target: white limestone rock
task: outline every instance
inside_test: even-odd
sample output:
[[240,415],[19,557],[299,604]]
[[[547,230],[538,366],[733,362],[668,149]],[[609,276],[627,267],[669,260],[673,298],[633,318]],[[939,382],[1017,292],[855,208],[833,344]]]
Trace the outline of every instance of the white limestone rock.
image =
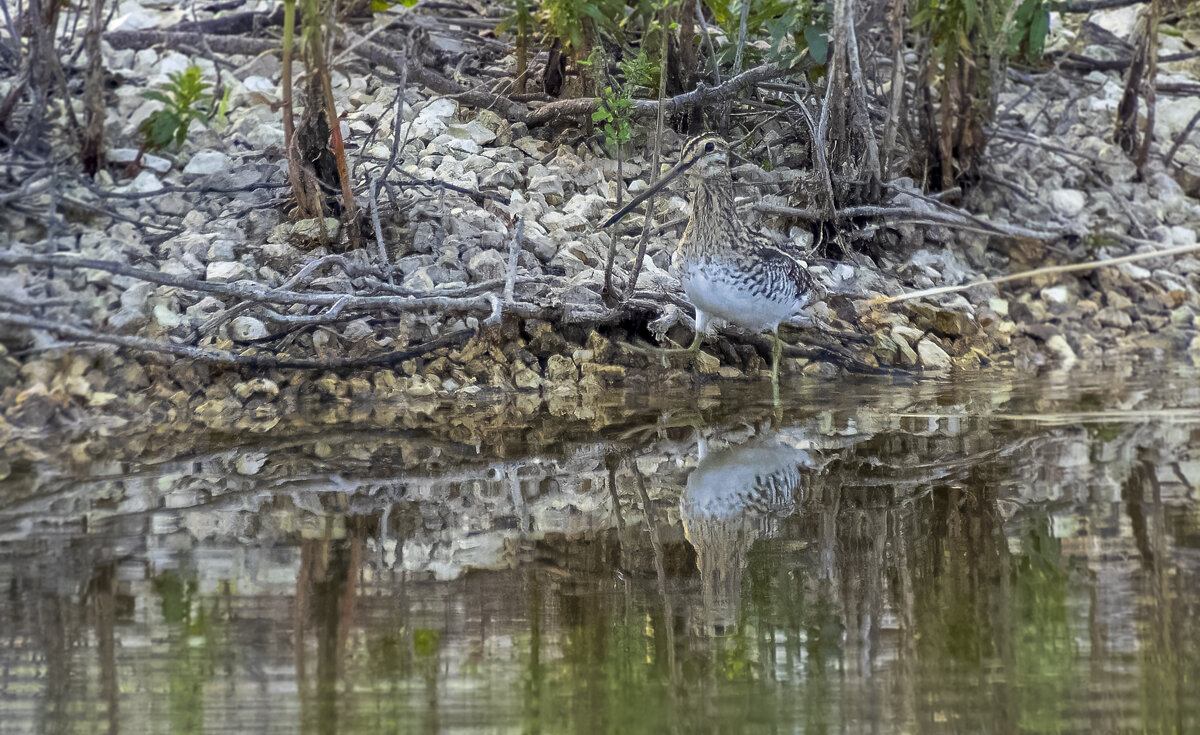
[[249,278],[253,275],[248,267],[239,262],[221,261],[223,262],[210,262],[206,269],[206,280],[215,283],[229,283]]
[[928,339],[922,339],[917,346],[917,352],[924,368],[935,370],[943,370],[951,367],[951,360],[949,355],[938,345]]
[[239,316],[233,320],[230,326],[230,336],[239,341],[247,341],[265,338],[269,333],[264,323],[256,318],[247,316]]
[[142,171],[128,184],[114,188],[114,193],[119,193],[140,194],[158,191],[165,188],[161,181],[153,171],[147,169]]
[[1083,191],[1072,189],[1056,189],[1050,192],[1051,203],[1055,210],[1066,217],[1075,217],[1082,213],[1086,204],[1086,196]]
[[199,175],[210,175],[228,171],[232,164],[231,158],[218,150],[205,149],[196,152],[183,171],[184,174]]

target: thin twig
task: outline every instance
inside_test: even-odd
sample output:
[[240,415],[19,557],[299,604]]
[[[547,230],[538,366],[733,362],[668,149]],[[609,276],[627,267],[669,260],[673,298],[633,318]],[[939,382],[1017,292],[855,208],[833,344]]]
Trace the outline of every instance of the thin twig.
[[373,179],[370,186],[370,206],[371,220],[378,248],[381,266],[385,271],[388,284],[394,284],[392,267],[383,236],[379,213],[378,197],[379,179]]
[[701,0],[695,0],[696,4],[696,9],[695,13],[702,32],[702,40],[713,63],[713,81],[715,85],[721,86],[721,76],[716,54],[703,13],[703,5]]
[[825,196],[825,216],[831,218],[836,209],[831,177],[827,162],[825,136],[828,126],[828,108],[831,95],[832,85],[828,85],[825,96],[825,103],[822,108],[818,123],[814,127],[814,122],[805,102],[798,94],[794,94],[794,98],[808,127],[812,142],[813,153],[817,167],[817,173],[823,185],[822,189]]
[[903,43],[906,23],[905,8],[905,0],[893,0],[889,21],[891,28],[893,49],[891,87],[883,138],[882,165],[881,178],[888,179],[894,163],[893,159],[900,123],[900,110],[904,97],[905,77],[907,69],[903,59],[904,48]]
[[879,151],[866,102],[866,87],[862,71],[856,34],[853,4],[848,5],[846,22],[846,48],[851,84],[850,92],[852,113],[855,125],[860,131],[866,146],[866,165],[868,172],[878,183],[882,178]]
[[1174,141],[1163,162],[1164,167],[1169,167],[1178,151],[1181,146],[1188,140],[1191,133],[1200,121],[1200,110],[1198,110],[1185,127],[1179,137]]
[[[1134,59],[1130,57],[1112,60],[1102,59],[1095,59],[1075,54],[1067,54],[1059,60],[1061,69],[1080,72],[1099,71],[1113,71],[1125,69],[1133,64]],[[1162,55],[1155,58],[1157,65],[1186,61],[1200,56],[1200,50]]]
[[[282,288],[273,288],[258,282],[245,280],[227,284],[215,283],[132,267],[118,262],[58,255],[15,254],[0,251],[0,265],[12,266],[22,264],[42,266],[100,270],[164,286],[217,294],[257,303],[296,304],[332,307],[348,294],[292,291]],[[438,296],[365,296],[351,295],[347,306],[356,309],[380,309],[406,311],[433,309],[452,311],[473,311],[491,307],[491,301],[485,297],[457,298]]]
[[519,254],[522,248],[524,231],[524,220],[521,216],[517,218],[509,249],[506,278],[503,293],[503,304],[508,305],[514,303],[514,298]]
[[[651,187],[661,178],[661,148],[664,124],[664,99],[666,95],[668,32],[668,23],[663,19],[660,62],[660,72],[658,96],[658,111],[652,161],[652,172]],[[632,296],[643,265],[654,217],[653,213],[654,197],[652,196],[646,203],[646,216],[633,267],[620,301],[624,302]]]
[[[902,206],[887,206],[861,205],[837,210],[834,214],[833,220],[842,220],[855,218],[878,217],[888,221],[920,221],[926,224],[969,230],[995,236],[1025,238],[1041,240],[1058,240],[1068,233],[1061,231],[1036,230],[1020,226],[983,220],[967,213],[951,208],[944,212],[923,210]],[[809,221],[830,221],[827,213],[822,210],[796,208],[764,203],[755,203],[753,209],[761,213],[794,218]]]
[[1071,2],[1055,3],[1051,8],[1058,12],[1084,14],[1099,10],[1121,8],[1144,3],[1147,0],[1075,0]]
[[[791,74],[801,74],[805,69],[803,65],[793,69],[784,69],[773,63],[766,63],[748,70],[717,86],[699,85],[695,90],[677,95],[662,102],[666,114],[673,114],[690,106],[701,104],[713,104],[735,99],[743,88]],[[578,98],[549,103],[531,112],[525,120],[529,126],[542,125],[561,118],[589,115],[599,108],[602,102],[597,98]],[[636,118],[657,114],[659,107],[658,100],[635,100],[630,114]]]
[[209,364],[250,366],[260,368],[280,368],[320,370],[394,364],[426,354],[440,348],[462,344],[475,335],[475,330],[460,330],[414,346],[377,355],[353,358],[307,359],[258,354],[239,354],[220,349],[162,342],[141,337],[103,333],[99,331],[19,314],[0,312],[0,323],[45,331],[80,342],[110,344],[141,352],[171,355]]
[[1099,268],[1152,259],[1167,257],[1200,251],[1200,244],[1191,244],[1148,253],[1137,253],[1129,255],[1089,262],[1045,267],[999,277],[981,280],[959,285],[939,287],[888,297],[880,297],[870,301],[869,305],[880,305],[963,291],[978,287],[1028,279],[1044,275],[1093,270]]

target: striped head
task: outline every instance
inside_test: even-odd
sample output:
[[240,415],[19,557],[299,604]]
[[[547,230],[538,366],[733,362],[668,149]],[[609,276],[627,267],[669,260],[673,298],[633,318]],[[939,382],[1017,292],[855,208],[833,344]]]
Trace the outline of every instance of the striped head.
[[691,171],[692,175],[704,178],[719,175],[729,168],[729,147],[725,140],[715,134],[704,134],[692,138],[683,146],[679,165]]
[[721,176],[728,177],[729,153],[729,145],[720,137],[713,134],[704,134],[690,139],[683,145],[679,162],[662,176],[658,182],[644,191],[606,221],[603,226],[608,227],[620,220],[624,215],[631,211],[681,175],[688,172],[700,179],[709,179]]

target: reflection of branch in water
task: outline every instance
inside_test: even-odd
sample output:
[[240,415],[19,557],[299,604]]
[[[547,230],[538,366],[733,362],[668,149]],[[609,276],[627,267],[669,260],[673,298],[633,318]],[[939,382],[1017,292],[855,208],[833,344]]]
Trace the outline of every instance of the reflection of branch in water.
[[667,641],[668,669],[674,682],[676,678],[674,628],[674,613],[670,598],[667,593],[663,545],[658,529],[655,523],[644,477],[634,461],[628,463],[634,476],[654,556],[654,563],[659,594],[663,605],[663,623]]
[[[297,572],[293,635],[296,654],[297,682],[303,687],[306,681],[306,634],[311,624],[317,645],[317,658],[314,720],[320,724],[323,732],[336,732],[338,682],[342,680],[347,688],[352,688],[352,682],[345,681],[347,645],[351,632],[356,624],[357,584],[362,568],[364,545],[363,529],[358,519],[347,519],[347,537],[340,539],[332,538],[332,526],[326,521],[323,538],[304,539],[301,548],[301,562]],[[302,695],[302,709],[308,698]]]

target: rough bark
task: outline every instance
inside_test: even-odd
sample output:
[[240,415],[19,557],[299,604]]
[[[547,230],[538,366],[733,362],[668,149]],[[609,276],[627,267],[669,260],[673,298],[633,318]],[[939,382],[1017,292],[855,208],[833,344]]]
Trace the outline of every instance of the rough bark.
[[1127,71],[1123,93],[1117,109],[1114,126],[1113,141],[1132,157],[1139,145],[1137,122],[1140,94],[1148,70],[1149,56],[1152,51],[1149,47],[1151,32],[1148,24],[1144,22],[1139,24],[1137,49]]
[[1147,71],[1143,86],[1147,109],[1145,128],[1141,144],[1133,158],[1139,177],[1143,176],[1151,144],[1153,140],[1156,108],[1156,84],[1157,70],[1158,24],[1160,0],[1152,0],[1147,17],[1147,38],[1146,45]]
[[905,84],[906,68],[903,57],[904,49],[904,31],[907,24],[906,0],[893,0],[888,20],[891,33],[891,41],[893,46],[891,86],[887,117],[883,137],[882,164],[882,179],[887,180],[892,169],[900,123],[902,106],[905,98]]
[[104,67],[101,49],[101,35],[104,17],[104,0],[91,0],[89,6],[88,27],[86,32],[85,45],[87,57],[87,67],[84,91],[84,121],[83,138],[81,144],[81,161],[84,172],[89,175],[95,175],[105,164],[104,139],[104,131],[106,112],[103,94]]

